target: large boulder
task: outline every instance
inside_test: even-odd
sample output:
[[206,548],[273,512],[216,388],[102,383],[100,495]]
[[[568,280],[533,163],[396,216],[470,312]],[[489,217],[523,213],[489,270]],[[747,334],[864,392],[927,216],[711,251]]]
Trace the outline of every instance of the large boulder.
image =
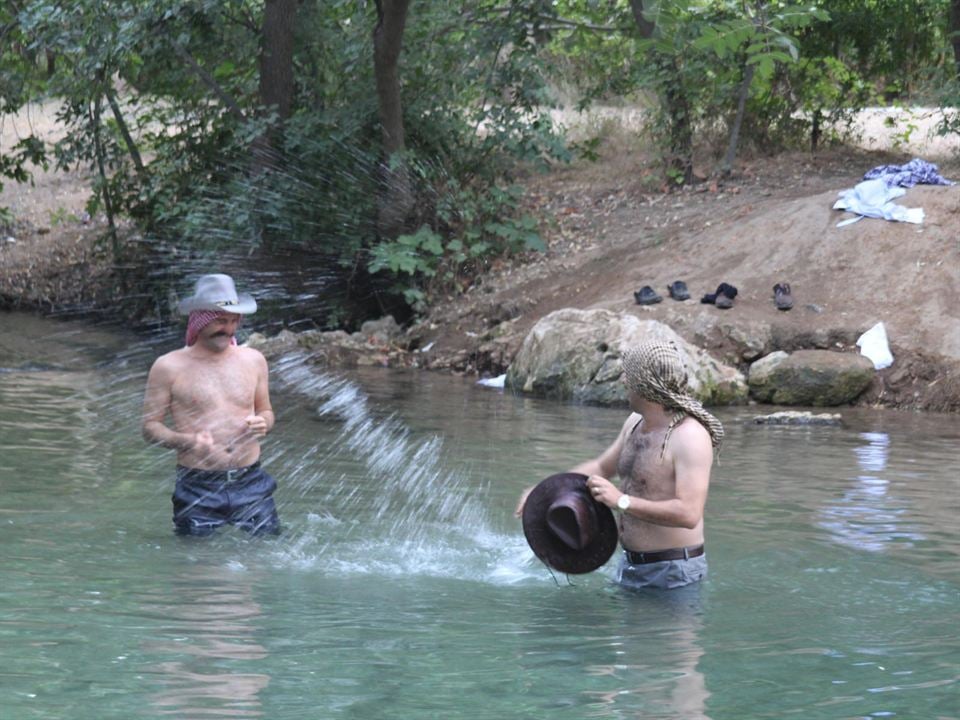
[[875,373],[873,365],[867,358],[859,354],[834,352],[823,350],[801,350],[790,354],[780,351],[772,353],[750,365],[748,380],[751,397],[759,402],[786,405],[835,406],[852,402],[868,387]]
[[543,317],[528,333],[507,372],[506,385],[520,392],[558,399],[570,399],[588,404],[614,405],[627,403],[626,392],[620,379],[622,371],[621,358],[624,351],[642,342],[652,340],[673,341],[677,346],[688,370],[690,393],[706,404],[719,405],[746,402],[748,391],[744,376],[734,368],[721,363],[702,350],[688,343],[668,326],[653,320],[641,320],[635,316],[603,310],[562,309]]

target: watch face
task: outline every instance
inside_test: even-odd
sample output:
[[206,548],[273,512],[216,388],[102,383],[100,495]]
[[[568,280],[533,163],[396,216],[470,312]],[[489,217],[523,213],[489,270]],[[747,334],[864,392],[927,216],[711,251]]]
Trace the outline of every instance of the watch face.
[[630,505],[630,499],[628,495],[624,494],[618,499],[617,506],[622,510],[627,510]]

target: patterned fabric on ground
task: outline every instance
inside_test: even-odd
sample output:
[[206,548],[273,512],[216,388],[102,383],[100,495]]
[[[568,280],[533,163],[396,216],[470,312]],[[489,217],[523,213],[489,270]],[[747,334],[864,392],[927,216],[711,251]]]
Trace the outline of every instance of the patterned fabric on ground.
[[863,180],[869,180],[882,178],[888,186],[912,187],[917,184],[952,185],[956,183],[942,177],[939,173],[938,165],[916,158],[901,166],[893,165],[885,165],[876,167],[870,170],[863,176]]

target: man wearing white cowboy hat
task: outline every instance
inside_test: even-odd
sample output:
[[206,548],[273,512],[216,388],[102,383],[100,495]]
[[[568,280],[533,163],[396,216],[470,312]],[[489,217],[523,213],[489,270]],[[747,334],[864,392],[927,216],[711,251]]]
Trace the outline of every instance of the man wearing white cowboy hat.
[[[177,451],[176,485],[173,496],[175,530],[182,535],[209,535],[227,522],[255,534],[277,534],[280,526],[273,497],[276,481],[260,467],[260,440],[276,423],[269,396],[267,363],[263,355],[255,349],[238,346],[234,336],[243,315],[255,313],[258,304],[250,295],[238,295],[231,277],[221,274],[204,275],[197,281],[194,295],[179,303],[179,313],[189,316],[185,347],[158,357],[150,370],[145,393],[142,428],[145,440]],[[165,423],[169,415],[173,427]]]

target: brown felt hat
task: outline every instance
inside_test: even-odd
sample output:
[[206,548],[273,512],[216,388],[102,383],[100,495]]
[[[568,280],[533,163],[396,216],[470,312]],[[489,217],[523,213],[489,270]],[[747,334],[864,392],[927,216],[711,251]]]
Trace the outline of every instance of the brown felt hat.
[[575,473],[562,473],[550,476],[539,483],[529,494],[524,505],[522,516],[523,529],[528,543],[536,556],[550,567],[558,571],[571,574],[588,573],[604,565],[615,552],[618,542],[618,527],[612,511],[590,495],[586,485],[587,475]]

